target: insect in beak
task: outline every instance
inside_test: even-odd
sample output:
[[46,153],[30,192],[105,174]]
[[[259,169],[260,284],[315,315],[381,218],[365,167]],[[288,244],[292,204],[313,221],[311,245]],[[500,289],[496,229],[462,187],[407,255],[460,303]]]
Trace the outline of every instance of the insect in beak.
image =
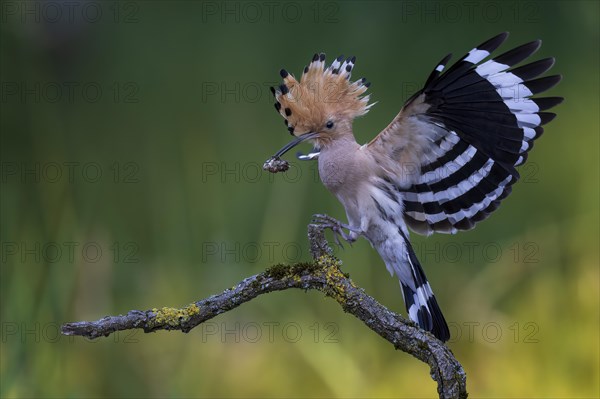
[[286,160],[281,160],[280,157],[293,148],[302,142],[316,137],[319,135],[315,132],[310,132],[301,135],[297,137],[293,140],[280,149],[277,153],[264,163],[263,169],[275,173],[285,171],[289,169],[289,164]]

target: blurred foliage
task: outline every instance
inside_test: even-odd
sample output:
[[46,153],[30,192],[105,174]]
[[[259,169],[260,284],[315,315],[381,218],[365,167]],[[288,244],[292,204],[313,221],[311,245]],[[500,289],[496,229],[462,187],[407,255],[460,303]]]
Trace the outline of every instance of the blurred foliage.
[[[354,125],[358,140],[367,141],[385,126],[444,54],[452,50],[456,57],[500,31],[512,32],[504,50],[540,37],[545,43],[535,58],[556,56],[554,72],[564,74],[564,81],[549,94],[567,98],[521,171],[522,180],[495,214],[472,231],[450,236],[412,237],[453,333],[451,348],[467,370],[469,390],[473,397],[599,397],[599,80],[599,4],[593,1],[461,2],[374,1],[332,2],[230,2],[194,1],[72,2],[4,1],[1,18],[1,240],[1,397],[434,397],[436,388],[425,365],[399,352],[318,293],[288,292],[267,295],[224,315],[185,336],[179,333],[124,333],[92,342],[58,335],[59,323],[162,306],[180,306],[228,287],[274,263],[309,258],[305,227],[313,213],[324,212],[344,219],[342,206],[319,184],[314,163],[297,164],[285,175],[271,176],[260,172],[262,162],[290,138],[274,109],[268,87],[278,82],[281,66],[298,75],[315,51],[358,56],[355,77],[368,76],[376,107]],[[374,250],[364,240],[337,253],[356,282],[392,310],[404,311],[397,280],[390,277]]]

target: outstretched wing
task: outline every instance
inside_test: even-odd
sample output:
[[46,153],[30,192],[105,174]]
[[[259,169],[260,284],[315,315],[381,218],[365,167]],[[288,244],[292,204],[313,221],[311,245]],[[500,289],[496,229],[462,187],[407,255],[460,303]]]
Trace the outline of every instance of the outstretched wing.
[[531,98],[531,96],[551,88],[562,79],[559,75],[534,79],[552,67],[554,58],[543,59],[517,68],[511,68],[533,54],[541,46],[541,41],[530,42],[485,62],[481,62],[504,42],[509,33],[502,33],[473,49],[444,73],[442,72],[451,56],[445,57],[430,75],[423,89],[411,97],[397,116],[367,147],[373,151],[387,153],[388,157],[404,166],[403,170],[410,170],[407,165],[414,166],[412,174],[406,172],[404,177],[387,175],[385,179],[391,182],[404,181],[396,186],[404,195],[404,217],[410,228],[421,235],[436,232],[451,233],[472,228],[475,223],[486,218],[511,191],[511,187],[520,177],[515,167],[524,163],[534,142],[543,132],[542,125],[552,120],[556,115],[544,111],[562,102],[560,97]]

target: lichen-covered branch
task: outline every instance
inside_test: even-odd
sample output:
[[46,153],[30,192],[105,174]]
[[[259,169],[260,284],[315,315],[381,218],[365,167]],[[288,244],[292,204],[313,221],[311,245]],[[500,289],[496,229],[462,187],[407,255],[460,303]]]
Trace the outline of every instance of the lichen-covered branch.
[[437,382],[439,398],[466,398],[466,376],[462,367],[447,347],[432,335],[420,329],[416,325],[384,307],[358,287],[340,268],[340,261],[333,257],[322,230],[317,225],[309,225],[309,240],[314,261],[309,263],[300,263],[292,265],[276,265],[259,274],[247,278],[232,288],[179,309],[166,307],[144,311],[132,310],[125,315],[109,316],[96,321],[67,323],[62,326],[62,333],[66,335],[76,335],[92,338],[107,336],[116,331],[132,329],[143,329],[145,333],[160,330],[180,330],[185,332],[214,317],[266,293],[294,288],[318,290],[337,301],[345,311],[355,316],[375,332],[401,350],[428,364],[431,369],[431,376]]

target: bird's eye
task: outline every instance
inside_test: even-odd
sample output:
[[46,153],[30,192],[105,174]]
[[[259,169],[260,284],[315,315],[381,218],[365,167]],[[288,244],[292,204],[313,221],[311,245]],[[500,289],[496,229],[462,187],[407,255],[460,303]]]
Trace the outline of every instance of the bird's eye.
[[326,128],[330,129],[334,126],[334,122],[332,121],[328,121],[326,124]]

